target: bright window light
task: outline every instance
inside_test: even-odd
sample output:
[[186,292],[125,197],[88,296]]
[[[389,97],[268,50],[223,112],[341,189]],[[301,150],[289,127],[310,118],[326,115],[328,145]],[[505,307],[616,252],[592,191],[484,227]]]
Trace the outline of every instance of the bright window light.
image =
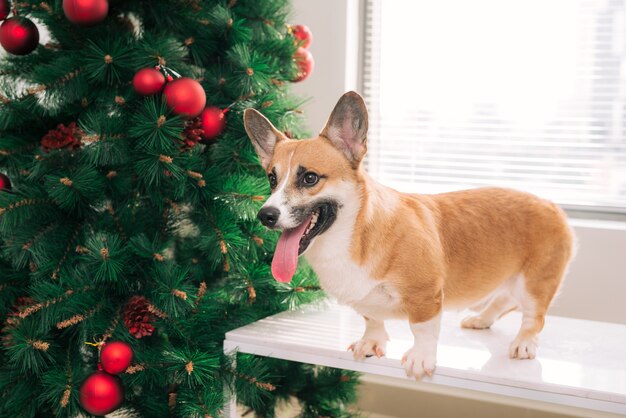
[[525,190],[570,206],[597,211],[626,212],[626,7],[624,1],[583,0],[368,0],[364,78],[364,90],[371,114],[370,152],[366,167],[382,183],[405,191],[431,193],[493,185]]

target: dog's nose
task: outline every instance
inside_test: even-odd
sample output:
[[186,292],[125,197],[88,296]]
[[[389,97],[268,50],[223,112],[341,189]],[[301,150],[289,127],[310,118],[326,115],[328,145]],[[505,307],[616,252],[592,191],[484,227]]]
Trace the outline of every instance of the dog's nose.
[[280,213],[279,209],[274,207],[267,207],[263,208],[259,211],[257,216],[263,225],[267,227],[274,227],[278,220]]

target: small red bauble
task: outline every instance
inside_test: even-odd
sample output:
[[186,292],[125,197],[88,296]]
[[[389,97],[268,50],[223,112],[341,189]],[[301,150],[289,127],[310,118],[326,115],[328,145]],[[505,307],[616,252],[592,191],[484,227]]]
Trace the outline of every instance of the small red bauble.
[[107,17],[109,7],[108,0],[63,0],[63,8],[65,15],[70,22],[82,26],[91,26],[101,22]]
[[1,173],[0,173],[0,191],[10,191],[11,189],[11,184],[10,180],[5,174]]
[[39,42],[39,32],[35,24],[29,19],[22,17],[12,17],[4,21],[0,27],[0,45],[8,52],[15,55],[26,55],[33,51],[37,46]]
[[120,381],[117,377],[101,371],[97,371],[88,377],[83,383],[80,389],[80,402],[83,408],[92,415],[105,415],[117,409],[122,403],[124,396],[123,388]]
[[187,77],[183,77],[177,79],[166,85],[163,93],[166,98],[167,106],[176,114],[185,116],[191,118],[198,116],[204,108],[206,103],[206,94],[199,82]]
[[145,96],[153,95],[161,92],[166,82],[165,76],[158,70],[154,68],[143,68],[137,72],[133,78],[133,89],[139,94]]
[[312,43],[312,37],[313,39],[312,33],[309,28],[305,25],[292,25],[291,30],[293,35],[297,40],[296,44],[304,48],[308,48]]
[[313,70],[314,66],[314,62],[313,57],[309,50],[302,47],[299,47],[294,54],[293,58],[298,68],[298,72],[296,76],[292,81],[297,82],[304,80],[310,75]]
[[226,125],[225,112],[218,107],[212,106],[203,110],[200,116],[201,120],[201,124],[203,131],[202,135],[203,139],[209,140],[213,139],[218,136],[222,133]]
[[10,12],[10,7],[9,0],[0,0],[0,21],[6,19],[8,16]]
[[100,360],[103,370],[111,374],[119,374],[124,372],[131,364],[133,357],[133,352],[129,344],[121,341],[113,341],[115,342],[106,343],[100,353]]

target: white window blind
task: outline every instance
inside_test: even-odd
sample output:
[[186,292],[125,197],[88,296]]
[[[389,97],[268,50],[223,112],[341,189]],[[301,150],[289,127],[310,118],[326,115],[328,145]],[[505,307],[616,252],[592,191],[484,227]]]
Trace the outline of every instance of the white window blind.
[[363,89],[370,112],[370,139],[367,169],[381,182],[404,191],[431,193],[491,185],[518,188],[573,207],[599,211],[626,212],[626,5],[624,0],[367,0],[363,81]]

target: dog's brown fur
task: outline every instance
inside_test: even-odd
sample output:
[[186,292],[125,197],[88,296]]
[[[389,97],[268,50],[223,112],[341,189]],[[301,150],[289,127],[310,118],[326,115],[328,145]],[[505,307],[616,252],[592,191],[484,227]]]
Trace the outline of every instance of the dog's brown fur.
[[502,282],[519,273],[524,275],[528,292],[537,300],[538,307],[536,332],[540,331],[549,305],[559,287],[572,254],[572,234],[563,211],[552,203],[529,194],[509,189],[487,188],[434,195],[400,195],[400,204],[392,216],[376,215],[368,222],[365,215],[368,197],[366,176],[360,175],[359,182],[365,203],[359,213],[353,239],[352,256],[357,263],[371,266],[373,278],[390,280],[403,296],[403,306],[412,322],[421,322],[434,316],[442,303],[449,307],[463,307],[471,305],[493,292]]

